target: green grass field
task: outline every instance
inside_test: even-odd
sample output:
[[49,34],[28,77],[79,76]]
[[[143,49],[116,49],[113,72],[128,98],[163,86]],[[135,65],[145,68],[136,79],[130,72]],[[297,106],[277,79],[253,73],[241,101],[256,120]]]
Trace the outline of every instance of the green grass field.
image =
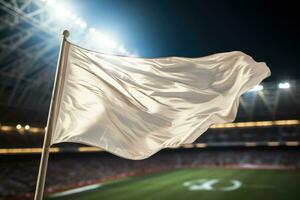
[[300,200],[300,171],[261,170],[213,169],[183,169],[137,177],[128,178],[117,181],[110,182],[100,185],[94,185],[75,190],[68,191],[64,193],[58,193],[53,196],[48,198],[48,200],[137,200],[155,200],[191,200],[195,199],[208,200],[218,199],[219,200],[293,200]]

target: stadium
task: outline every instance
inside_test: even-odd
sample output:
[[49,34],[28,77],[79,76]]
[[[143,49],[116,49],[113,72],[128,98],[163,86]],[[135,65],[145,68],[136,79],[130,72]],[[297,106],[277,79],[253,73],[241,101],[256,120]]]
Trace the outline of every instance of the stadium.
[[[137,199],[151,200],[156,199],[204,199],[208,200],[219,199],[245,200],[250,199],[295,200],[300,198],[300,100],[300,77],[295,66],[300,65],[296,55],[284,59],[291,59],[292,66],[289,79],[279,79],[282,71],[278,70],[275,61],[281,59],[269,53],[270,69],[274,63],[275,78],[268,79],[241,96],[235,122],[213,125],[192,144],[185,144],[175,148],[164,149],[144,160],[130,160],[122,158],[98,148],[82,144],[68,143],[55,144],[50,149],[45,190],[45,199],[60,200]],[[67,28],[70,32],[71,41],[86,48],[110,54],[137,57],[163,57],[169,54],[143,53],[142,47],[128,47],[126,42],[115,41],[112,35],[100,31],[71,10],[71,1],[37,0],[0,0],[0,150],[0,200],[32,200],[34,196],[53,85],[59,49],[61,32]],[[102,4],[96,1],[87,1],[92,7],[99,4],[108,9],[111,2]],[[197,50],[185,54],[183,50],[181,56],[196,56]],[[124,8],[124,12],[129,12],[120,0],[118,11]],[[159,1],[154,2],[141,6],[153,8]],[[76,10],[80,13],[80,6],[84,7],[83,2],[75,1],[79,5]],[[188,6],[174,1],[175,6],[181,7]],[[165,1],[159,9],[165,8],[169,1]],[[192,7],[199,4],[191,1],[189,6]],[[207,50],[198,55],[205,55],[211,50]],[[128,7],[139,3],[131,1]],[[259,59],[264,59],[264,56],[258,54]],[[300,20],[292,19],[299,25]],[[297,46],[299,39],[293,41]],[[97,11],[93,10],[92,15],[96,15]],[[294,15],[292,9],[290,16]]]

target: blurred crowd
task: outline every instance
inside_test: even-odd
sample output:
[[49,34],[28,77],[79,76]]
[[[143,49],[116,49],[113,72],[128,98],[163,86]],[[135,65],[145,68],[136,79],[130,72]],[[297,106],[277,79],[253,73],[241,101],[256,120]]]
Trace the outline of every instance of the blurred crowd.
[[[134,175],[138,175],[165,170],[183,168],[198,167],[196,168],[207,167],[247,167],[251,166],[282,169],[283,168],[300,168],[300,149],[260,149],[248,147],[250,148],[228,149],[229,148],[206,149],[188,149],[166,150],[162,151],[147,159],[138,161],[133,161],[120,158],[105,152],[93,153],[63,153],[51,154],[49,162],[46,185],[46,191],[50,192],[64,188],[110,180]],[[19,155],[17,156],[0,156],[0,198],[25,194],[34,192],[39,163],[39,155]]]
[[287,126],[277,127],[262,127],[246,128],[224,129],[210,129],[201,136],[197,141],[201,143],[208,143],[229,142],[262,142],[275,141],[279,142],[290,141],[300,141],[300,126]]
[[[104,152],[92,153],[74,153],[69,152],[51,154],[49,163],[46,186],[48,192],[74,187],[83,184],[88,184],[96,182],[103,182],[113,179],[159,171],[177,168],[204,167],[250,167],[255,168],[259,167],[272,168],[296,168],[300,169],[300,147],[225,147],[227,144],[237,142],[280,142],[300,142],[300,126],[278,126],[276,127],[267,127],[224,129],[210,129],[199,138],[195,143],[217,144],[215,148],[193,149],[181,149],[165,150],[156,154],[148,159],[139,161],[132,161],[120,158]],[[38,170],[40,155],[0,155],[0,197],[9,197],[33,193],[35,186]],[[0,148],[25,148],[42,147],[43,139],[43,134],[35,134],[26,132],[0,132]],[[68,144],[62,147],[72,151],[81,145],[72,144]]]

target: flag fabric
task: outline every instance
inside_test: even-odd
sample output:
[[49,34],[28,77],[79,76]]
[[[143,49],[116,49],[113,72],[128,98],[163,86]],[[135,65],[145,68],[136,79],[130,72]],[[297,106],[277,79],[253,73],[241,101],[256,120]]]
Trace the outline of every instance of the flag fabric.
[[232,122],[235,118],[238,110],[239,98],[243,93],[257,85],[264,79],[270,75],[270,70],[264,62],[255,62],[250,56],[238,51],[220,53],[198,58],[173,57],[159,58],[140,58],[108,55],[84,49],[68,42],[68,52],[65,56],[66,69],[59,109],[55,115],[54,128],[51,144],[66,142],[72,142],[85,144],[101,148],[116,155],[129,159],[145,159],[163,148],[172,147],[177,147],[194,141],[213,124],[218,123]]

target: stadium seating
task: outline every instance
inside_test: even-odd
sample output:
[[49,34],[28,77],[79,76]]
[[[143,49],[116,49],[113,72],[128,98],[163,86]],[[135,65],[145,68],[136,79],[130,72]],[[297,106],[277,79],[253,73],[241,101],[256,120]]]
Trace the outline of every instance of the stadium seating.
[[[138,175],[170,169],[197,167],[249,167],[286,168],[300,168],[300,149],[263,149],[241,148],[237,151],[233,149],[230,150],[226,149],[189,149],[167,150],[160,152],[149,159],[138,161],[132,161],[120,158],[107,153],[75,153],[53,154],[50,157],[46,187],[48,192],[69,186],[73,187],[79,185],[119,178],[134,175]],[[4,156],[0,157],[0,198],[4,197],[20,195],[34,191],[38,171],[39,159],[39,155],[20,155],[16,156]]]
[[[217,144],[240,142],[270,142],[275,141],[279,142],[292,141],[300,141],[300,125],[295,126],[277,127],[273,127],[257,128],[259,127],[251,128],[245,128],[223,129],[210,129],[199,138],[195,143],[204,143],[208,144],[212,143]],[[21,133],[15,131],[7,133],[3,132],[0,132],[0,148],[25,148],[42,147],[43,141],[43,134],[39,134]]]

